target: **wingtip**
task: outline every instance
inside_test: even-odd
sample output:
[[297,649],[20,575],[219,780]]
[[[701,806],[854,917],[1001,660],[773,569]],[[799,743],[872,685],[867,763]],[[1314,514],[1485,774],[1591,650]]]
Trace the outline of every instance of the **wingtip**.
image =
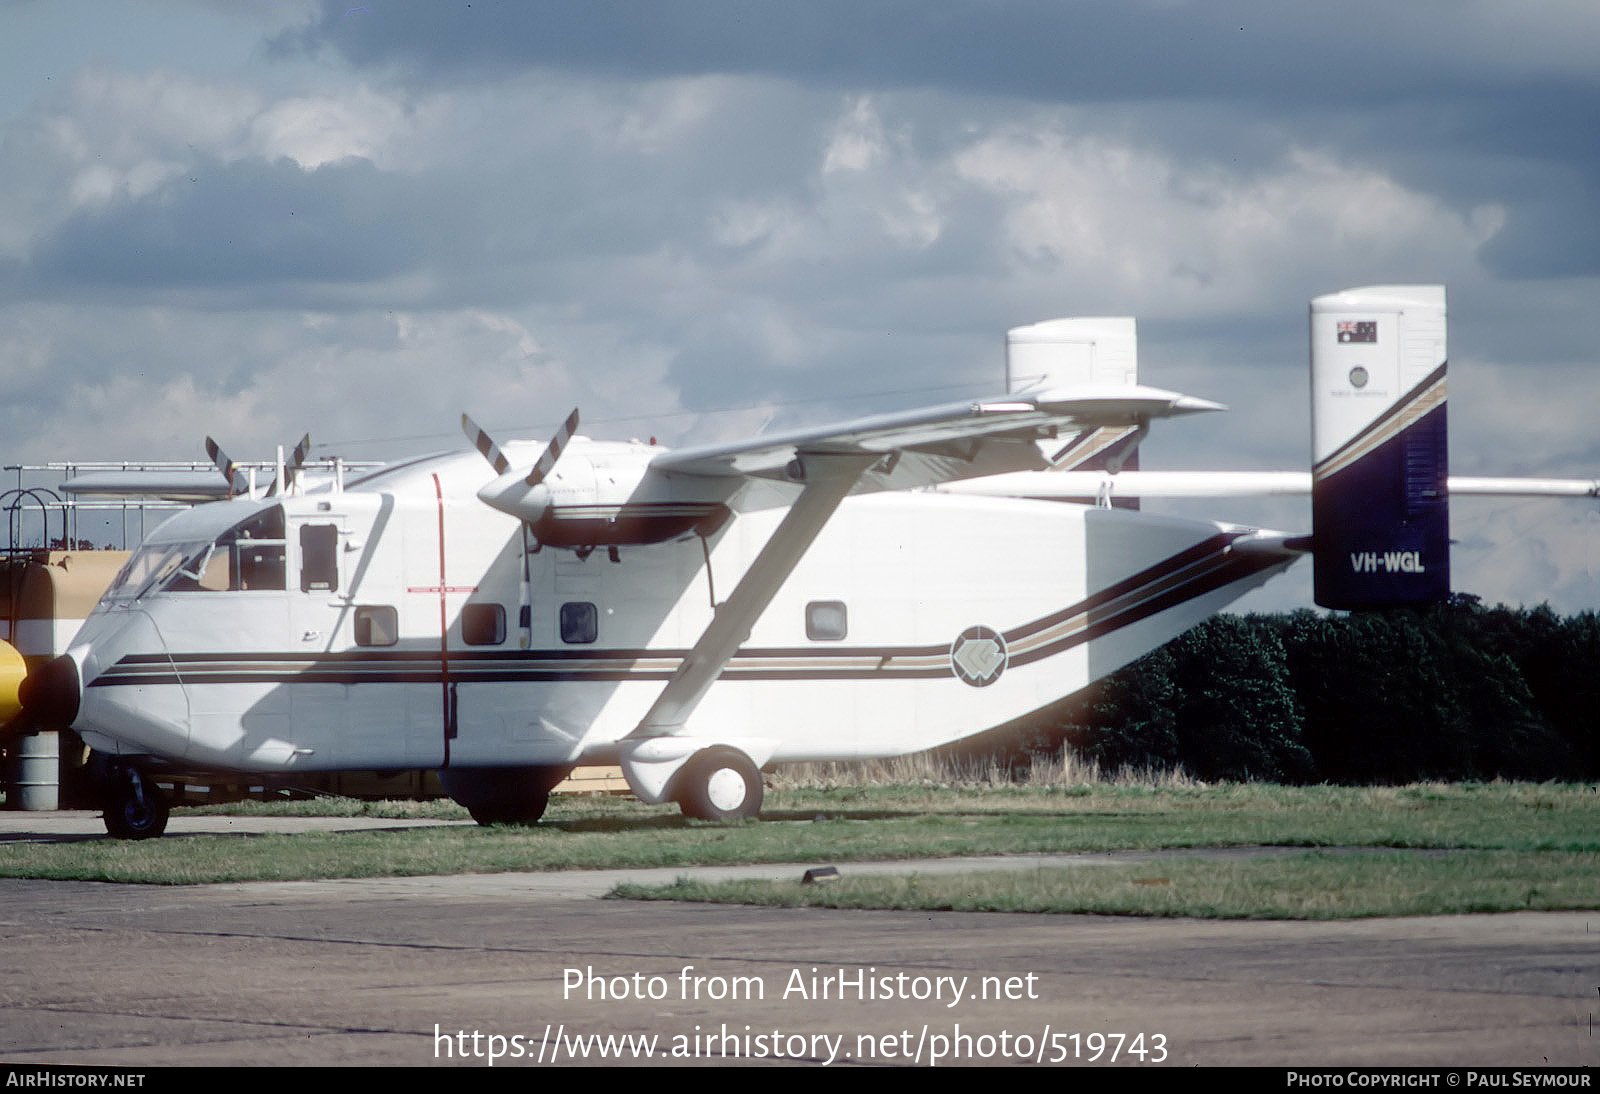
[[1153,414],[1158,417],[1189,413],[1227,410],[1228,406],[1213,401],[1147,385],[1108,385],[1103,384],[1041,391],[1031,394],[1031,400],[1039,409],[1048,411],[1081,403],[1100,401],[1108,405],[1124,403],[1130,407],[1142,405],[1144,413]]
[[1190,413],[1220,411],[1226,411],[1230,408],[1225,404],[1193,396],[1180,395],[1173,402],[1172,406],[1175,413]]

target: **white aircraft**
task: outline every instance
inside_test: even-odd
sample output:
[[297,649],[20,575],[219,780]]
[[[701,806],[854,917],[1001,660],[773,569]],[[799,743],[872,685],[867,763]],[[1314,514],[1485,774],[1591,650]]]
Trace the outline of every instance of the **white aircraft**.
[[[574,764],[618,764],[638,798],[711,820],[756,817],[766,764],[885,757],[927,749],[1014,721],[1074,693],[1186,630],[1310,552],[1316,559],[1319,601],[1338,608],[1435,598],[1448,591],[1444,426],[1444,296],[1441,287],[1380,287],[1320,298],[1312,304],[1314,399],[1312,536],[1154,515],[1103,504],[1123,483],[1117,473],[1153,419],[1224,409],[1213,403],[1133,383],[1132,320],[1068,320],[1013,332],[1013,391],[984,399],[679,451],[576,437],[577,411],[548,444],[497,444],[463,418],[476,450],[421,457],[352,479],[305,484],[291,465],[260,491],[228,471],[223,489],[244,495],[192,508],[163,523],[135,553],[68,649],[29,678],[22,701],[42,723],[70,726],[110,761],[106,826],[117,837],[159,836],[167,817],[156,773],[225,771],[287,776],[310,771],[438,768],[446,790],[482,823],[536,821],[552,788]],[[1213,479],[1208,492],[1274,492],[1284,481]],[[1600,487],[1585,481],[1561,489],[1593,495]],[[1037,499],[1081,495],[1096,505]]]

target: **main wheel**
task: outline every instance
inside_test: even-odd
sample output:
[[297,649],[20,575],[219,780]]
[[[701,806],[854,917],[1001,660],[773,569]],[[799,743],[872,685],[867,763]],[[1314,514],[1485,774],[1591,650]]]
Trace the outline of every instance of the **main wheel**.
[[159,837],[163,834],[169,818],[169,805],[158,786],[143,776],[135,767],[114,769],[106,791],[104,821],[108,834],[119,839],[143,839]]
[[764,788],[759,770],[750,758],[738,750],[727,746],[712,746],[693,755],[675,777],[673,796],[686,816],[701,820],[726,821],[757,818],[763,801]]
[[469,805],[468,810],[473,820],[481,826],[500,824],[533,825],[541,819],[548,805],[549,793],[545,791],[531,794],[515,803],[490,805]]
[[525,767],[467,768],[448,768],[439,770],[439,776],[446,793],[467,809],[474,821],[481,825],[506,824],[533,825],[546,811],[551,790],[572,770],[569,766],[530,766]]

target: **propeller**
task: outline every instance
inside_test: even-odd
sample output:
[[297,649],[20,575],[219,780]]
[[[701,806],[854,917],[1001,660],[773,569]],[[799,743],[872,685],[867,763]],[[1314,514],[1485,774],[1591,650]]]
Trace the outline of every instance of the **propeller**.
[[544,481],[553,469],[578,426],[580,412],[574,408],[531,469],[524,475],[521,469],[513,469],[503,452],[493,439],[466,415],[462,415],[462,427],[468,438],[494,469],[498,477],[478,492],[478,497],[488,505],[528,522],[536,523],[544,517],[551,505],[550,492]]
[[[230,497],[248,494],[250,490],[249,477],[220,447],[212,437],[206,436],[205,447],[208,457],[221,473],[229,484]],[[294,448],[284,467],[285,482],[291,481],[293,474],[305,466],[311,450],[311,439],[308,431]],[[267,497],[277,493],[278,485],[276,481],[267,489]]]

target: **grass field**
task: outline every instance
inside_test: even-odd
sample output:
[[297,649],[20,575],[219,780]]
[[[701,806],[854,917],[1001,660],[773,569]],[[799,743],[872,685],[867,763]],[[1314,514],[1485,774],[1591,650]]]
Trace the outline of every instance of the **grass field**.
[[[1600,792],[1593,786],[1562,784],[1423,785],[1397,788],[1283,787],[1265,784],[899,785],[842,784],[824,778],[788,784],[769,795],[763,822],[721,826],[685,821],[672,806],[651,807],[621,798],[562,799],[536,828],[456,826],[370,832],[170,837],[151,841],[20,842],[0,845],[0,876],[176,884],[228,881],[767,862],[831,863],[960,855],[1238,847],[1306,849],[1298,853],[1223,862],[1168,857],[1155,865],[976,875],[951,879],[852,880],[827,886],[691,888],[625,895],[848,906],[1171,915],[1324,917],[1555,908],[1600,908]],[[254,811],[464,817],[449,804],[369,803],[339,801],[244,807]]]
[[1600,908],[1600,885],[1594,876],[1600,857],[1592,853],[1455,850],[1443,852],[1308,852],[1231,861],[1209,857],[1169,858],[1135,866],[1090,865],[1029,871],[844,878],[822,886],[793,882],[700,882],[684,879],[667,886],[620,885],[611,894],[617,898],[818,907],[1272,919],[1318,919],[1535,910],[1572,910]]

